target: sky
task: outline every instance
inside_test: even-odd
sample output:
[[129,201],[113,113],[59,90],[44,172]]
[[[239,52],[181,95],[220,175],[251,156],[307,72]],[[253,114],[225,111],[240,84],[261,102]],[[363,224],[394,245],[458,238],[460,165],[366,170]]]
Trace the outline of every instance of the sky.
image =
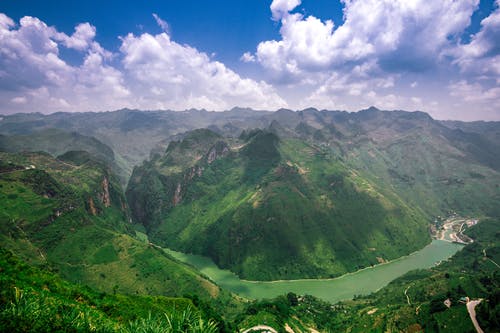
[[355,111],[372,106],[387,110],[425,111],[437,119],[480,120],[500,120],[500,0],[254,0],[210,1],[182,0],[110,1],[0,0],[0,115],[19,112],[104,111],[125,108],[148,110],[184,110],[193,108],[220,111],[238,106],[264,110],[286,108],[297,110],[308,108]]

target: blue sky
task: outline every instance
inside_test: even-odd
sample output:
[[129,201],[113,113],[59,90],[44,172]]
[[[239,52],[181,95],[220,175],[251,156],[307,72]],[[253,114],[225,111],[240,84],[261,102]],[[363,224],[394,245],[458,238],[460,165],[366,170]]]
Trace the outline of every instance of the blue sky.
[[203,1],[51,1],[8,0],[0,2],[0,58],[0,112],[5,114],[17,112],[96,111],[130,108],[183,110],[194,107],[221,111],[237,106],[265,109],[315,107],[319,109],[338,109],[354,111],[374,105],[384,109],[424,110],[439,119],[500,120],[500,12],[497,1],[461,0],[426,1],[422,0],[345,0]]

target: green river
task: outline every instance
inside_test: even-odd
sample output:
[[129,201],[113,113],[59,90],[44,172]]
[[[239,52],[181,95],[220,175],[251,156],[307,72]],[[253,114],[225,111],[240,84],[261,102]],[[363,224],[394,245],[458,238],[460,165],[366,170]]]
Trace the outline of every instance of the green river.
[[333,303],[343,300],[351,299],[356,295],[365,295],[373,292],[383,287],[396,278],[411,270],[429,268],[450,257],[464,247],[462,245],[442,240],[433,240],[430,244],[418,251],[390,262],[343,275],[337,278],[329,279],[311,279],[276,281],[266,282],[241,280],[232,272],[218,268],[211,259],[201,256],[182,253],[168,249],[164,249],[166,253],[185,263],[192,265],[222,288],[229,290],[241,296],[252,299],[270,298],[290,292],[300,295],[309,294]]

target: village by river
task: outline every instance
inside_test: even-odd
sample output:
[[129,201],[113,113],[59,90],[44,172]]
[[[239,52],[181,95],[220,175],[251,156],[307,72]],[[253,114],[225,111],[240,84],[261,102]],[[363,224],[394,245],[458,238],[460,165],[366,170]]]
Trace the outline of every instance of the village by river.
[[446,219],[441,223],[437,223],[437,225],[433,227],[431,231],[434,239],[457,243],[466,245],[474,241],[469,237],[463,233],[466,229],[473,226],[478,223],[478,219],[468,218],[464,218],[456,216],[451,216]]

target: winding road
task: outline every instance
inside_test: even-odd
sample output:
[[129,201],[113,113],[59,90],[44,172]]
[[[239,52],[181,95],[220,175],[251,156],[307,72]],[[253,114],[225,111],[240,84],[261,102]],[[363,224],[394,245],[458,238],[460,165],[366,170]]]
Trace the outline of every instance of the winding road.
[[466,305],[468,312],[475,328],[477,332],[478,333],[483,333],[483,331],[479,325],[478,321],[477,323],[475,308],[482,300],[483,299],[479,299],[477,300],[469,300]]

